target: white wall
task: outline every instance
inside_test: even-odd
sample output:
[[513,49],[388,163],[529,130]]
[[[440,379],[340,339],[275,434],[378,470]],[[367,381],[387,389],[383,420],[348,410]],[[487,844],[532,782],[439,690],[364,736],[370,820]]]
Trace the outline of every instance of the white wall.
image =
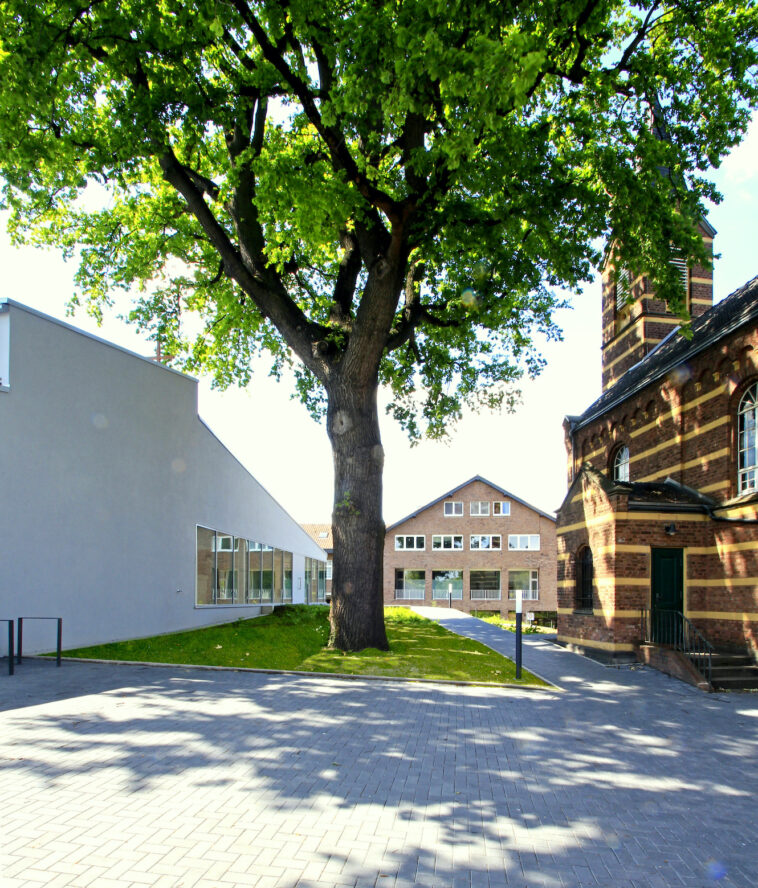
[[[63,616],[65,647],[155,634],[255,615],[259,606],[195,607],[197,524],[293,552],[293,601],[303,601],[304,557],[326,560],[323,552],[237,461],[197,416],[197,381],[9,301],[0,310],[0,358],[3,386],[0,390],[0,617]],[[54,624],[25,624],[24,651],[49,649],[54,639]]]

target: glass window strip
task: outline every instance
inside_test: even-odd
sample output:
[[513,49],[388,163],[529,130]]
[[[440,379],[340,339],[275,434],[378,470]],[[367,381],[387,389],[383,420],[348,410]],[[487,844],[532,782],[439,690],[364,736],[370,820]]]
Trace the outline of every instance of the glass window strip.
[[[292,553],[284,550],[275,550],[268,545],[197,525],[196,552],[196,606],[219,605],[223,606],[287,602],[293,601],[294,574]],[[315,563],[312,559],[311,569],[315,574]]]

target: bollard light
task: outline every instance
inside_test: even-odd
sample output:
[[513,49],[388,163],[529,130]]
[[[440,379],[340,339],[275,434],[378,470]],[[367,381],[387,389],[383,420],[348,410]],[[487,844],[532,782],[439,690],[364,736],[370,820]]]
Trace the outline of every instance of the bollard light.
[[522,645],[522,612],[523,608],[522,599],[522,590],[517,588],[516,593],[516,679],[521,679]]

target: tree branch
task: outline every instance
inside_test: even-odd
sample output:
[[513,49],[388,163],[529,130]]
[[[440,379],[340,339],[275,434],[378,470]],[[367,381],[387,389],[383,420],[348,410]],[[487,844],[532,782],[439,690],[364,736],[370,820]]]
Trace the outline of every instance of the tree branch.
[[351,317],[352,311],[352,306],[357,280],[362,264],[361,256],[357,241],[353,234],[346,231],[340,237],[343,253],[334,289],[334,299],[331,314],[334,321],[341,325],[345,325]]
[[449,318],[444,319],[433,316],[432,311],[439,310],[445,310],[446,306],[427,306],[418,303],[403,321],[391,334],[387,339],[386,348],[387,354],[402,346],[412,338],[419,326],[425,323],[435,327],[450,329],[463,326],[468,322]]
[[205,202],[203,194],[195,185],[171,149],[167,148],[158,159],[165,179],[181,194],[221,258],[226,272],[254,302],[261,314],[270,319],[279,330],[287,343],[298,355],[308,368],[322,381],[326,378],[329,369],[322,359],[317,359],[314,353],[313,343],[325,335],[326,330],[318,325],[311,324],[287,293],[275,273],[270,269],[262,271],[248,267]]
[[[619,72],[628,70],[628,65],[632,56],[649,32],[653,16],[660,6],[659,2],[655,2],[651,7],[642,25],[638,30],[630,44],[626,48],[621,58],[611,71]],[[660,20],[659,17],[653,24]]]
[[[327,146],[335,170],[344,172],[372,207],[380,209],[393,223],[402,217],[402,207],[387,194],[373,185],[359,170],[347,146],[343,133],[335,127],[325,125],[322,119],[313,93],[307,83],[300,78],[289,66],[282,53],[282,48],[273,44],[245,1],[246,0],[230,0],[257,42],[266,59],[288,85],[300,103],[304,112]],[[302,52],[299,42],[298,51]],[[294,36],[288,39],[294,40]]]

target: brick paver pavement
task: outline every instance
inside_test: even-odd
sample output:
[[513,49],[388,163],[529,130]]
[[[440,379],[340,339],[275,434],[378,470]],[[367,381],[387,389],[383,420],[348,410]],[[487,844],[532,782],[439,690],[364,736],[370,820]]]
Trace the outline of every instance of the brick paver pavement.
[[[555,681],[563,690],[534,691],[166,668],[67,663],[25,662],[13,678],[0,673],[0,885],[4,888],[67,886],[78,888],[184,888],[374,886],[397,888],[410,885],[461,888],[597,888],[753,888],[758,882],[756,795],[758,788],[758,695],[706,695],[648,669],[609,669],[555,647],[548,640],[528,640],[523,663]],[[512,644],[511,636],[468,617],[437,611],[434,615],[463,633],[481,633],[494,647]]]

